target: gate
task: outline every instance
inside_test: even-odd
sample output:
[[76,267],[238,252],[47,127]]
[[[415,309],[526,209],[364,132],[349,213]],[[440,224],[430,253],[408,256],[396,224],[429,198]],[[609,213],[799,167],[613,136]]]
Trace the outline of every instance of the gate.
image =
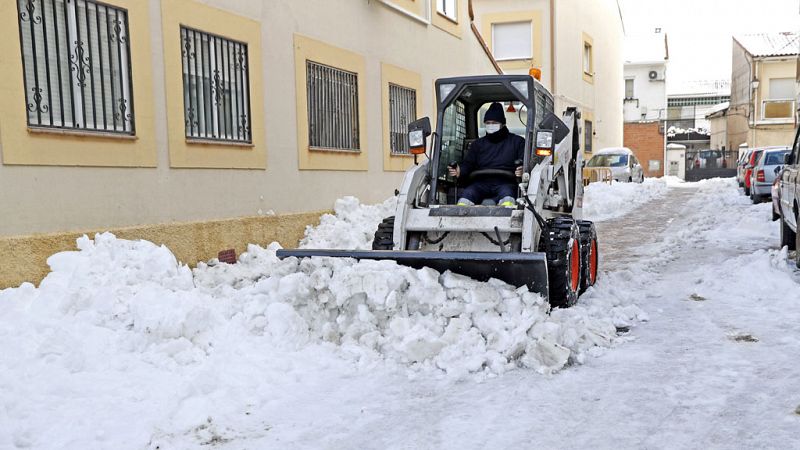
[[735,177],[737,173],[736,165],[738,152],[727,150],[716,150],[707,149],[703,150],[687,150],[685,154],[686,162],[686,181],[696,181],[713,178],[718,178]]

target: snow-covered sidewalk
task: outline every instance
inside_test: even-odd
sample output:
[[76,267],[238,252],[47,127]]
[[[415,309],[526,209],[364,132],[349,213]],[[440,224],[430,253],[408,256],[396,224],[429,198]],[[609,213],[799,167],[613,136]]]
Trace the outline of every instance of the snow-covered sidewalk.
[[[769,220],[769,204],[750,205],[730,180],[715,180],[669,188],[662,179],[644,183],[588,189],[587,216],[601,221],[600,237],[608,270],[574,308],[550,313],[539,297],[500,283],[478,283],[455,275],[408,269],[389,262],[277,261],[273,248],[252,247],[237,265],[201,266],[193,272],[177,263],[167,249],[104,235],[78,242],[81,250],[51,257],[53,271],[38,289],[28,285],[0,292],[0,448],[193,448],[208,444],[220,448],[584,448],[792,447],[800,421],[793,409],[800,403],[800,381],[795,377],[800,340],[793,332],[800,316],[797,276],[777,249],[777,225]],[[366,248],[375,225],[391,208],[391,203],[367,207],[344,198],[303,243],[311,247]]]

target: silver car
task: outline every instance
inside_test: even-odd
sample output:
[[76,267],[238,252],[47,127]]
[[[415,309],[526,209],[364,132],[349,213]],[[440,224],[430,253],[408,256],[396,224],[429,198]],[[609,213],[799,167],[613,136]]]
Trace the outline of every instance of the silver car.
[[636,182],[640,183],[644,181],[644,176],[643,169],[637,158],[630,149],[623,147],[618,148],[608,148],[598,151],[586,164],[586,168],[609,168],[612,174],[612,178],[616,181],[627,182]]
[[789,147],[772,147],[764,150],[760,156],[752,170],[750,184],[751,188],[750,193],[750,197],[754,204],[771,197],[772,193],[772,187],[774,180],[778,177],[784,165],[785,157],[789,151]]

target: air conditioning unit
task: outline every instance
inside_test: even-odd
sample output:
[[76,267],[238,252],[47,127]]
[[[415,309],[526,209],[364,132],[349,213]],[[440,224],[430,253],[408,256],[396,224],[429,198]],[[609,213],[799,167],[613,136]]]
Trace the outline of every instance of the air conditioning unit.
[[648,77],[650,81],[662,81],[665,79],[664,78],[663,74],[655,70],[651,70],[648,74]]

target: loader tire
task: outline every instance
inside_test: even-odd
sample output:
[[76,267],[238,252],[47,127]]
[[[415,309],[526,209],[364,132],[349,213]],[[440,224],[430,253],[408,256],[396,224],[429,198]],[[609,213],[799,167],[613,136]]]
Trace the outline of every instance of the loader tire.
[[579,295],[581,274],[580,247],[580,233],[579,228],[575,221],[566,217],[560,217],[548,221],[542,237],[542,251],[546,253],[547,260],[549,289],[548,296],[551,307],[568,307],[574,305]]
[[393,250],[394,246],[394,241],[393,236],[395,217],[391,216],[386,218],[378,225],[378,229],[376,230],[372,244],[372,250]]
[[594,224],[590,221],[585,221],[581,220],[577,222],[580,233],[581,274],[579,294],[581,294],[589,287],[594,285],[597,278],[599,262],[599,249],[596,230]]

